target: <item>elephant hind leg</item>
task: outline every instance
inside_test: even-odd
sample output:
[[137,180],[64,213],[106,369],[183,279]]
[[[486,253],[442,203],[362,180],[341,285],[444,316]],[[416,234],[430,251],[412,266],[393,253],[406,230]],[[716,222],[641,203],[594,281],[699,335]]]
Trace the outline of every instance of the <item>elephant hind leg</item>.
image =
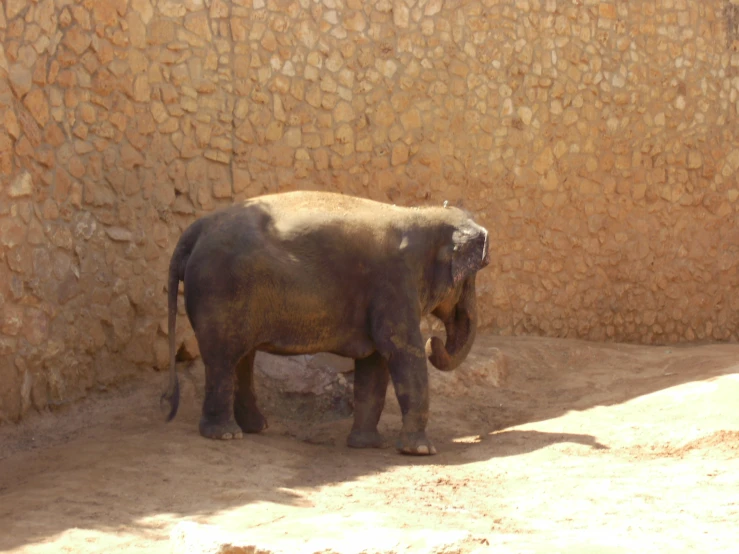
[[216,249],[210,256],[201,260],[190,258],[185,273],[185,302],[186,310],[196,336],[205,368],[205,395],[200,423],[200,433],[205,437],[217,439],[243,438],[243,431],[234,418],[234,406],[236,387],[236,369],[242,358],[252,350],[253,329],[243,315],[251,310],[251,305],[237,296],[240,283],[232,268],[233,260],[223,251]]
[[253,350],[241,358],[236,366],[236,387],[234,397],[234,403],[233,407],[235,420],[242,431],[246,433],[259,433],[268,427],[267,422],[257,406],[254,385],[254,373],[253,368],[256,352]]
[[199,427],[201,435],[207,438],[227,440],[234,439],[239,439],[243,437],[242,430],[234,419],[233,409],[235,393],[235,384],[234,371],[240,355],[232,353],[224,341],[213,340],[212,331],[206,341],[197,336],[205,369],[205,395]]
[[354,423],[347,441],[348,446],[358,448],[380,448],[388,445],[378,431],[377,426],[385,403],[386,393],[389,381],[389,370],[386,362],[377,352],[368,357],[355,361],[354,398]]

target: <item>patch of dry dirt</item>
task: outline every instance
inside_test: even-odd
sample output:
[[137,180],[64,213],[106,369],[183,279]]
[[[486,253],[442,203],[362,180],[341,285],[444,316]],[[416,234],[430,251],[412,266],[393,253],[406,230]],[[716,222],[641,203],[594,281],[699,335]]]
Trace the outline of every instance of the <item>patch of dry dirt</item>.
[[[0,550],[7,552],[169,552],[169,534],[179,521],[209,524],[256,541],[331,539],[335,547],[385,537],[388,551],[414,551],[422,537],[453,537],[453,546],[436,549],[448,552],[537,552],[734,551],[739,513],[739,346],[643,347],[547,339],[480,336],[475,349],[478,368],[490,351],[496,354],[492,364],[504,364],[506,377],[497,389],[493,379],[458,379],[471,387],[442,396],[443,386],[435,386],[429,431],[440,453],[432,458],[405,458],[391,450],[355,451],[343,446],[352,420],[290,418],[288,409],[272,415],[268,432],[233,442],[208,442],[196,433],[202,373],[196,368],[185,382],[181,412],[172,424],[162,423],[157,400],[167,376],[151,374],[138,383],[97,397],[59,413],[38,415],[19,425],[0,428]],[[399,427],[399,413],[391,390],[381,426],[391,436]]]

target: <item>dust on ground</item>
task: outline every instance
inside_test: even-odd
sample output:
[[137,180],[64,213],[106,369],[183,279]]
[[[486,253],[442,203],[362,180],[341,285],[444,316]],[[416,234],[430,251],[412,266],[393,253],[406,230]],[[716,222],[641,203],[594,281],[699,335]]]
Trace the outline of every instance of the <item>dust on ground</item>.
[[[271,421],[266,433],[231,442],[205,441],[197,433],[202,373],[195,368],[184,382],[182,407],[174,423],[163,424],[157,399],[167,380],[164,374],[147,375],[136,383],[86,400],[59,413],[35,415],[22,424],[0,427],[0,550],[7,552],[170,552],[169,533],[181,520],[213,525],[255,540],[333,538],[335,546],[373,536],[398,537],[392,551],[413,551],[420,537],[456,537],[446,552],[636,552],[727,552],[736,550],[736,526],[739,519],[739,345],[656,347],[598,344],[568,340],[482,336],[478,338],[475,352],[497,352],[495,364],[504,360],[506,377],[498,389],[486,382],[445,395],[433,394],[429,432],[440,453],[430,458],[403,457],[391,450],[349,450],[344,444],[352,419],[317,422],[304,417]],[[380,429],[391,437],[400,426],[399,410],[390,390]]]

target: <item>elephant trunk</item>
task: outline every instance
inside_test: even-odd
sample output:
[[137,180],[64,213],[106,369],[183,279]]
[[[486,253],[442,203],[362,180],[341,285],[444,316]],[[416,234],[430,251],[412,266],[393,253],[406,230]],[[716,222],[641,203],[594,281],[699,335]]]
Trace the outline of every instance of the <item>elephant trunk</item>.
[[477,319],[475,289],[475,275],[471,275],[466,281],[458,303],[448,316],[442,318],[447,336],[445,345],[439,337],[431,337],[426,344],[426,353],[430,362],[438,369],[444,371],[450,371],[456,369],[467,357],[473,345],[477,329]]

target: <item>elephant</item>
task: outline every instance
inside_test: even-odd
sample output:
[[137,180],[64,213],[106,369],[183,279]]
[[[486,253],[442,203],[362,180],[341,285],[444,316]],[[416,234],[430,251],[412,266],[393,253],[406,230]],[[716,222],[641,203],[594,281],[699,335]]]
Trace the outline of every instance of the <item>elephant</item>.
[[[488,230],[474,222],[466,211],[450,206],[404,207],[336,193],[312,191],[297,191],[258,196],[205,215],[184,230],[172,254],[168,276],[169,385],[161,400],[171,422],[179,405],[179,386],[175,364],[175,332],[179,282],[184,281],[185,311],[193,329],[205,367],[205,395],[199,427],[201,436],[216,439],[233,439],[264,430],[268,424],[257,406],[252,368],[257,351],[286,356],[327,352],[355,359],[353,424],[346,445],[358,448],[382,447],[387,444],[377,428],[391,378],[402,415],[402,427],[395,447],[403,454],[430,455],[437,451],[425,433],[430,409],[426,358],[441,371],[457,369],[471,351],[477,328],[475,281],[477,272],[489,264]],[[446,341],[434,336],[425,343],[419,325],[424,315],[434,314],[445,325]]]

